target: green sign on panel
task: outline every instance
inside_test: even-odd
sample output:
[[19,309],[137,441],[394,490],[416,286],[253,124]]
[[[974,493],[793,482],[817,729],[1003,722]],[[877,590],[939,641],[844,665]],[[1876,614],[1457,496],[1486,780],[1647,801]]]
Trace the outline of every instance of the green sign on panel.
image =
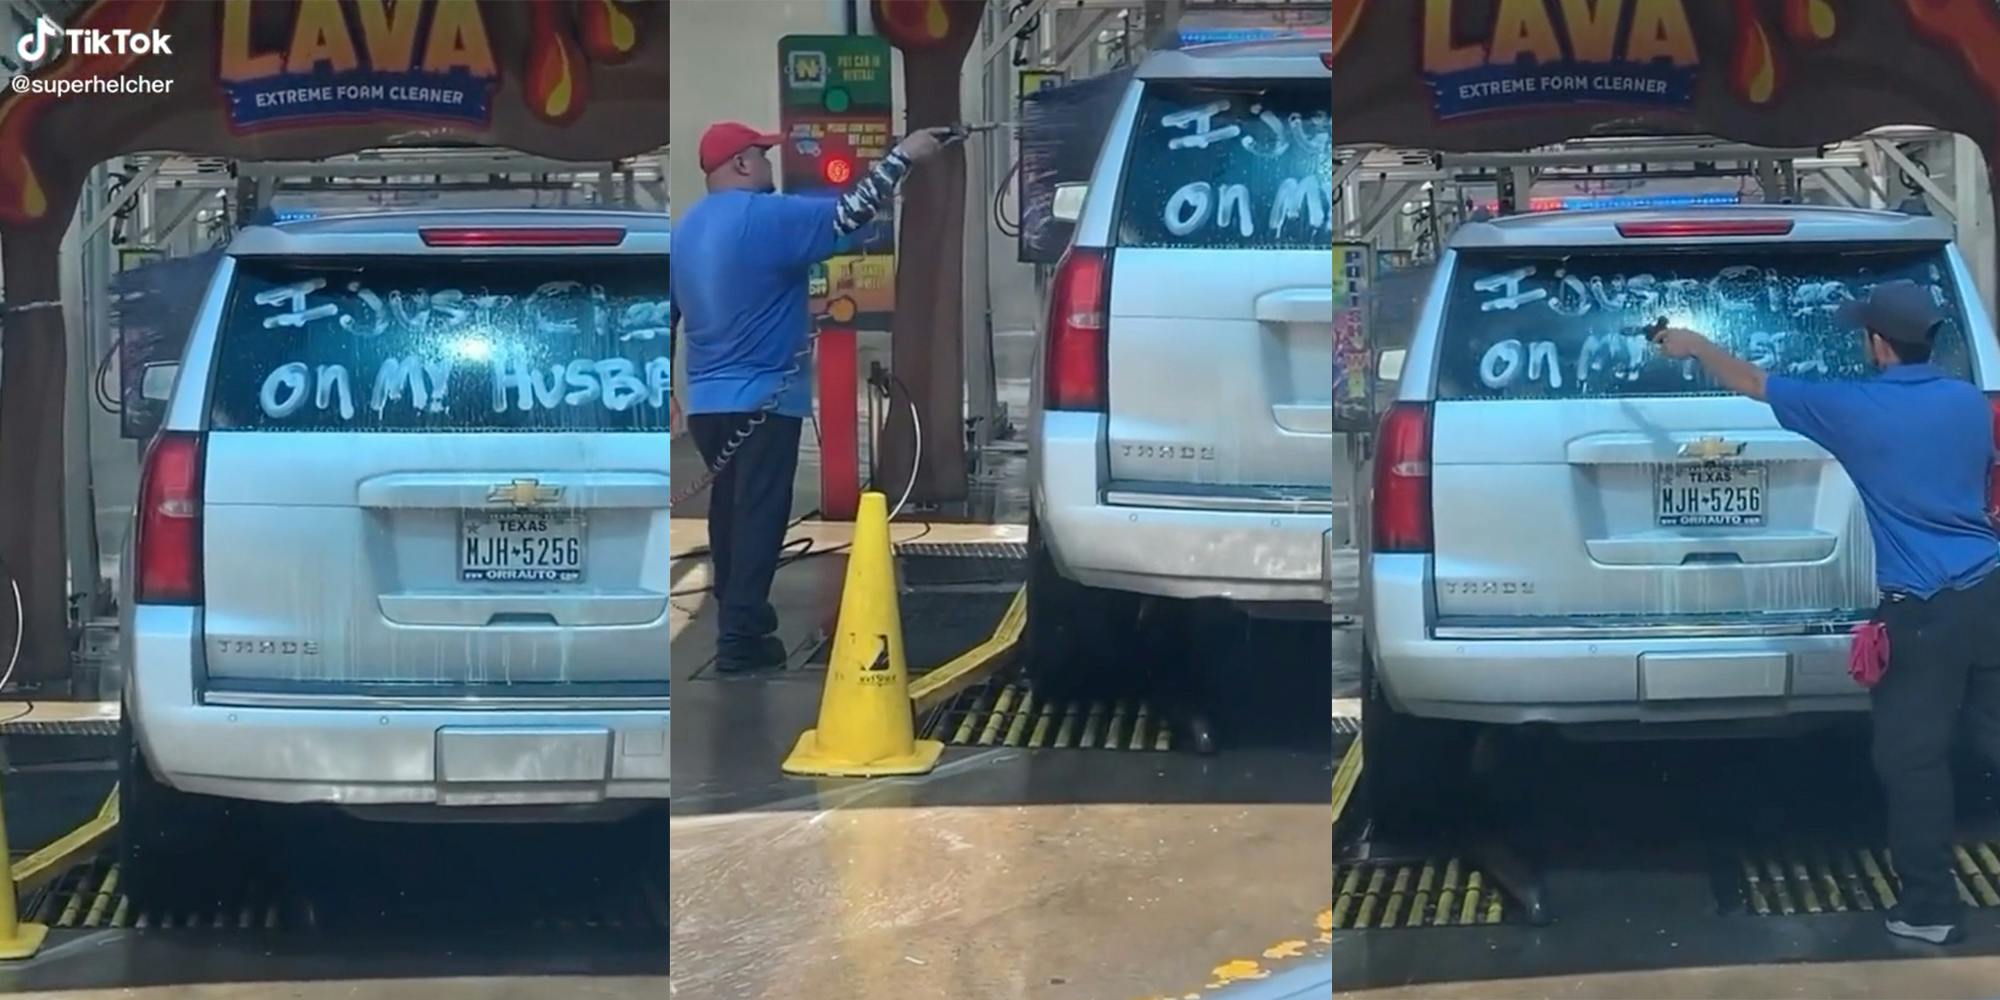
[[887,111],[893,108],[890,49],[886,41],[878,36],[814,35],[787,35],[779,43],[782,103],[789,109],[815,109],[834,114],[858,112]]

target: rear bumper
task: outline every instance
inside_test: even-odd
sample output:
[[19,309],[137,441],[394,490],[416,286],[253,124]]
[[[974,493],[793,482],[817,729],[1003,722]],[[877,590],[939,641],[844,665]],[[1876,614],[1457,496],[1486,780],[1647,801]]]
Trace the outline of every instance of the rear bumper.
[[1428,628],[1434,619],[1427,556],[1375,555],[1369,561],[1370,598],[1366,626],[1377,675],[1392,706],[1411,715],[1498,724],[1672,723],[1772,719],[1812,713],[1861,712],[1868,708],[1868,694],[1847,675],[1848,637],[1840,634],[1748,637],[1677,636],[1660,638],[1434,639]]
[[1219,598],[1243,603],[1324,604],[1328,590],[1323,554],[1331,515],[1196,510],[1103,503],[1102,483],[1109,481],[1102,446],[1103,417],[1093,413],[1043,412],[1031,493],[1043,539],[1064,577],[1088,586],[1180,599]]
[[670,788],[670,711],[267,708],[202,704],[197,697],[198,609],[142,606],[129,612],[125,639],[126,703],[138,739],[157,777],[175,789],[193,793],[276,803],[321,803],[345,806],[584,806],[668,799]]

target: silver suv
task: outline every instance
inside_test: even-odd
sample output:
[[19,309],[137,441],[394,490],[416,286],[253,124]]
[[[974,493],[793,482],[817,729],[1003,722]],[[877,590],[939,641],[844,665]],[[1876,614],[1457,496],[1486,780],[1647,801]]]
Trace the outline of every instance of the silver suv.
[[1144,599],[1225,599],[1258,615],[1326,618],[1322,540],[1335,504],[1332,420],[1332,142],[1325,40],[1290,40],[1196,47],[1150,55],[1126,90],[1089,182],[1070,246],[1054,275],[1031,398],[1029,662],[1044,690],[1072,687],[1129,649]]
[[669,795],[667,222],[662,215],[607,212],[483,211],[379,214],[246,229],[233,240],[205,298],[145,461],[136,519],[121,569],[126,769],[121,787],[129,879],[160,873],[224,817],[227,800],[331,804],[379,818],[616,818],[665,802]]
[[1861,338],[1835,323],[1834,311],[1878,281],[1909,278],[1929,286],[1950,318],[1933,360],[1990,392],[2000,389],[1994,331],[1946,223],[1926,217],[1846,209],[1766,206],[1719,210],[1534,214],[1460,227],[1439,263],[1377,440],[1365,581],[1364,748],[1378,815],[1403,817],[1461,774],[1469,724],[1559,724],[1575,735],[1638,738],[1681,722],[1764,730],[1867,707],[1866,694],[1846,674],[1849,630],[1876,606],[1871,542],[1859,498],[1836,461],[1808,440],[1779,428],[1767,405],[1721,391],[1693,364],[1665,359],[1640,331],[1658,317],[1708,333],[1772,372],[1813,380],[1867,378]]

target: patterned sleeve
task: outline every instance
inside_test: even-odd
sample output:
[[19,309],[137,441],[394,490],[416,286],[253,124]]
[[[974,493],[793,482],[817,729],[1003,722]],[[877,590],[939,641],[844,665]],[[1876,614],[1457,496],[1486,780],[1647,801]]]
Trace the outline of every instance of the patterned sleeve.
[[855,232],[871,222],[884,206],[892,200],[898,187],[909,171],[910,161],[899,152],[891,150],[884,158],[877,162],[857,184],[839,197],[835,217],[835,232],[842,236]]

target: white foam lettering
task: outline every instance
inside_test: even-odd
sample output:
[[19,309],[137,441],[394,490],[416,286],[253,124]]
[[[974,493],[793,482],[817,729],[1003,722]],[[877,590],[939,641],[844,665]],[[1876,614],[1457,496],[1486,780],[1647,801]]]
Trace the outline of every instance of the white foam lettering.
[[1542,380],[1545,376],[1552,389],[1560,389],[1564,384],[1558,352],[1555,343],[1547,341],[1537,341],[1529,347],[1528,378],[1532,381]]
[[306,303],[309,295],[324,288],[327,282],[322,278],[313,278],[262,291],[253,297],[254,303],[267,307],[284,305],[288,308],[263,320],[264,329],[299,328],[314,320],[334,316],[340,311],[337,305],[329,303],[309,307]]
[[1490,389],[1503,389],[1512,385],[1519,375],[1523,360],[1523,346],[1520,340],[1511,338],[1494,343],[1483,355],[1480,365],[1480,379]]
[[624,412],[645,399],[647,395],[647,386],[639,377],[637,367],[629,360],[622,358],[611,358],[598,361],[595,366],[597,375],[603,382],[602,398],[605,406],[613,412]]
[[648,360],[646,367],[646,381],[649,405],[657,409],[666,408],[671,388],[672,375],[670,359],[663,357],[657,357]]
[[[1331,233],[1333,196],[1330,168],[1332,144],[1330,113],[1283,114],[1258,100],[1239,105],[1225,98],[1163,114],[1159,123],[1176,131],[1167,141],[1168,150],[1194,154],[1226,141],[1245,154],[1186,160],[1196,170],[1214,170],[1214,174],[1173,187],[1162,204],[1160,220],[1167,234],[1186,238],[1208,230],[1247,240],[1263,236],[1290,240],[1296,234],[1310,240],[1316,233]],[[1308,173],[1291,175],[1263,164],[1275,161],[1310,165]]]
[[423,363],[416,357],[386,359],[380,366],[370,398],[369,408],[379,416],[383,414],[390,403],[402,401],[407,391],[414,409],[423,410],[428,408],[431,395],[425,379]]
[[1473,286],[1477,292],[1488,293],[1504,289],[1501,296],[1481,302],[1481,311],[1512,310],[1522,305],[1545,299],[1548,294],[1546,290],[1536,289],[1523,292],[1520,286],[1528,278],[1535,274],[1536,268],[1531,265],[1499,274],[1487,276],[1474,281]]
[[347,288],[362,304],[372,317],[372,322],[358,322],[352,313],[339,316],[339,324],[342,329],[358,336],[372,338],[386,332],[389,316],[383,300],[377,293],[363,286],[358,281],[348,282]]
[[1242,135],[1241,127],[1233,124],[1219,128],[1211,128],[1214,117],[1229,109],[1230,102],[1225,99],[1210,102],[1198,107],[1169,113],[1161,117],[1161,124],[1167,128],[1184,129],[1193,126],[1193,134],[1174,137],[1168,143],[1168,149],[1205,148],[1212,144]]
[[602,397],[602,385],[596,373],[596,366],[593,362],[583,359],[576,359],[569,362],[564,370],[567,382],[573,389],[563,398],[566,404],[574,406],[593,401]]
[[350,421],[356,416],[357,390],[349,366],[359,363],[335,340],[320,339],[333,331],[366,341],[393,335],[409,344],[408,351],[376,362],[387,351],[369,350],[367,364],[376,366],[363,409],[379,416],[402,403],[423,414],[449,410],[455,366],[473,362],[491,371],[494,412],[598,405],[615,413],[650,404],[665,408],[672,375],[665,358],[580,357],[560,363],[513,348],[531,338],[540,345],[563,340],[601,344],[662,341],[670,335],[670,301],[666,298],[611,297],[602,286],[571,280],[547,281],[523,296],[460,288],[378,290],[359,280],[336,275],[301,279],[258,292],[251,301],[269,312],[257,320],[265,330],[290,329],[324,331],[305,340],[310,347],[338,352],[346,363],[289,361],[270,372],[259,386],[258,404],[274,421],[293,417],[312,407]]
[[1237,222],[1239,234],[1246,238],[1255,234],[1255,219],[1251,208],[1249,190],[1245,184],[1224,184],[1219,191],[1217,224],[1226,230],[1233,220]]
[[[1281,232],[1287,223],[1299,217],[1303,208],[1309,223],[1309,228],[1315,230],[1326,227],[1328,220],[1328,206],[1331,202],[1330,191],[1323,195],[1321,185],[1311,178],[1287,178],[1281,183],[1269,221],[1269,227],[1274,234]],[[1330,177],[1326,186],[1330,188]]]
[[337,364],[319,366],[317,370],[315,402],[318,409],[324,410],[334,403],[337,395],[338,411],[342,420],[351,420],[356,415],[350,376],[345,366]]
[[1202,226],[1209,218],[1211,206],[1211,186],[1206,182],[1193,182],[1180,188],[1168,201],[1165,210],[1164,223],[1169,232],[1177,236],[1189,235]]
[[1253,155],[1268,159],[1280,158],[1290,149],[1290,139],[1284,121],[1275,113],[1259,104],[1251,104],[1250,111],[1257,121],[1268,129],[1275,138],[1268,144],[1261,144],[1253,136],[1246,134],[1241,139],[1241,147]]
[[307,387],[310,369],[304,362],[290,362],[275,369],[266,377],[260,389],[259,402],[264,414],[274,419],[284,419],[296,412],[310,396]]

